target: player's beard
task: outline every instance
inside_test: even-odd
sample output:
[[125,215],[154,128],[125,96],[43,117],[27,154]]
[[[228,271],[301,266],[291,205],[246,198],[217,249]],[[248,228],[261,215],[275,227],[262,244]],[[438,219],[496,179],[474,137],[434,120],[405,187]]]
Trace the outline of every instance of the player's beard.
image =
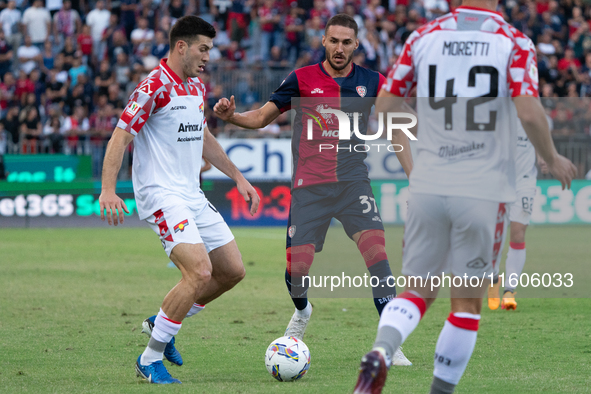
[[351,62],[353,57],[353,53],[347,58],[345,63],[341,66],[338,66],[334,64],[330,56],[329,55],[328,51],[326,51],[326,58],[328,62],[333,69],[337,71],[340,71],[347,67]]
[[195,66],[195,61],[187,56],[183,58],[182,59],[182,63],[183,71],[188,78],[195,78],[199,76],[200,74],[199,68]]

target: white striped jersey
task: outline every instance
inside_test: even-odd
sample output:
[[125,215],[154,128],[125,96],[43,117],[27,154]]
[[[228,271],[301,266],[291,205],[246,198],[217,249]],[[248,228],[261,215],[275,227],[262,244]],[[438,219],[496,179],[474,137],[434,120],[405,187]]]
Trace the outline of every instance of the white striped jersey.
[[184,82],[166,64],[167,59],[163,59],[158,67],[153,70],[138,86],[132,94],[116,126],[134,135],[133,173],[132,177],[137,208],[140,219],[145,219],[158,210],[168,205],[185,202],[193,207],[207,202],[200,188],[199,176],[202,160],[204,131],[207,125],[204,113],[205,86],[199,78],[194,78]]
[[535,48],[530,39],[504,21],[500,14],[482,9],[467,7],[459,7],[454,11],[423,26],[409,36],[399,58],[389,74],[385,89],[396,96],[407,96],[416,87],[418,119],[418,139],[415,165],[410,177],[412,192],[442,195],[469,197],[508,203],[515,199],[515,161],[517,118],[514,104],[510,98],[518,96],[538,96],[538,81]]

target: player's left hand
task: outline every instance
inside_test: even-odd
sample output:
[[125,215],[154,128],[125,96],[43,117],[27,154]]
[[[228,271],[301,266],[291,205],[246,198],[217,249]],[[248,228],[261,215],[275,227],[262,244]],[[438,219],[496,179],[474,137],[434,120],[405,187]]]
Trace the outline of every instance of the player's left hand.
[[562,186],[562,190],[570,189],[572,179],[577,176],[577,169],[575,165],[567,158],[561,155],[557,154],[553,161],[553,162],[548,165],[550,173],[559,181],[560,181]]
[[537,161],[537,163],[540,169],[543,174],[548,174],[549,172],[548,166],[544,159],[538,156]]
[[260,197],[252,185],[244,179],[241,181],[237,182],[237,188],[240,193],[244,198],[247,203],[249,202],[251,203],[250,212],[251,216],[254,216],[258,209],[260,202]]

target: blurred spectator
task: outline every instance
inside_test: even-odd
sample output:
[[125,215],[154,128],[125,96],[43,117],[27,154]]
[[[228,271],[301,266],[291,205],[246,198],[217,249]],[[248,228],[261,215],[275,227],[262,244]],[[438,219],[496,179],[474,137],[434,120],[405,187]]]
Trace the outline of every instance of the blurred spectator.
[[[29,93],[33,94],[34,99],[35,88],[34,84],[29,79],[27,74],[22,70],[19,73],[19,77],[16,82],[16,86],[15,95],[16,100],[22,104],[20,105],[24,105],[24,99]],[[35,101],[36,103],[36,98]]]
[[304,27],[303,21],[300,17],[300,9],[292,6],[289,13],[286,17],[284,23],[286,35],[286,46],[288,61],[293,64],[300,55],[301,43],[303,37]]
[[126,38],[124,34],[119,30],[114,30],[112,37],[112,41],[108,47],[107,52],[108,57],[113,65],[116,61],[118,53],[123,53],[127,55],[127,56],[131,55],[131,50]]
[[151,52],[156,58],[161,59],[167,56],[170,47],[168,39],[163,31],[157,31],[155,34],[155,39],[156,43],[152,48]]
[[81,20],[77,11],[72,9],[72,4],[70,0],[63,0],[63,5],[59,11],[53,15],[53,22],[54,34],[60,43],[66,37],[71,37],[81,30]]
[[18,145],[20,136],[20,132],[19,111],[19,107],[15,105],[7,108],[6,115],[0,122],[2,123],[4,130],[9,134],[9,139],[14,145]]
[[101,60],[105,50],[105,44],[102,40],[103,38],[103,34],[109,25],[109,23],[111,16],[111,12],[105,8],[105,4],[104,0],[98,0],[96,3],[95,8],[89,12],[86,18],[86,24],[90,26],[93,43],[93,54],[99,61]]
[[47,83],[46,96],[48,104],[58,104],[61,108],[64,105],[67,97],[68,87],[66,84],[58,79],[58,71],[55,69],[51,69],[49,77],[49,82]]
[[73,87],[78,84],[78,80],[80,75],[88,75],[89,71],[87,66],[84,64],[82,64],[82,60],[80,56],[76,56],[73,61],[73,65],[68,72],[70,81],[71,81],[70,86]]
[[113,73],[110,67],[108,60],[101,61],[98,73],[95,78],[95,86],[97,90],[99,96],[108,94],[108,87],[115,82],[115,78]]
[[268,59],[271,47],[275,45],[280,45],[278,30],[278,23],[282,20],[274,0],[264,0],[263,5],[258,8],[258,14],[260,27],[261,31],[260,56],[263,61]]
[[60,118],[56,116],[48,118],[42,132],[44,140],[47,141],[47,147],[48,153],[61,153],[64,139],[61,128],[62,128]]
[[136,50],[140,44],[150,44],[154,37],[154,31],[148,27],[148,20],[145,18],[139,18],[137,22],[137,28],[131,32],[131,40],[134,47]]
[[77,52],[73,42],[72,37],[66,37],[64,42],[64,46],[61,52],[63,56],[63,68],[65,71],[69,71],[71,67],[72,67],[74,63],[74,59],[76,56]]
[[123,52],[119,52],[116,56],[116,64],[112,67],[115,77],[116,83],[121,87],[125,87],[130,80],[131,72],[131,67],[129,63],[127,54]]
[[82,147],[78,142],[86,141],[88,137],[87,133],[90,127],[88,118],[86,116],[85,108],[81,106],[74,107],[74,109],[72,114],[65,119],[63,126],[63,131],[67,142],[66,153],[80,154],[84,151]]
[[25,34],[30,36],[32,44],[36,46],[40,49],[42,49],[45,41],[48,37],[51,30],[51,18],[48,10],[43,7],[43,0],[34,0],[33,6],[24,11],[22,22],[25,27]]
[[7,72],[11,69],[14,58],[14,54],[11,46],[5,38],[5,34],[3,30],[0,30],[0,79]]
[[38,67],[38,63],[42,62],[42,57],[40,49],[32,44],[32,40],[30,36],[26,35],[24,41],[24,45],[17,49],[17,56],[19,60],[21,70],[28,74],[35,68]]
[[36,107],[29,107],[20,126],[21,142],[21,153],[37,153],[37,147],[42,135],[42,124]]
[[83,25],[81,33],[78,35],[77,40],[78,48],[82,55],[84,60],[84,64],[88,64],[88,60],[90,60],[92,56],[93,52],[93,41],[92,37],[90,33],[90,27],[87,25]]
[[44,47],[42,54],[42,64],[43,72],[48,75],[49,70],[53,69],[54,67],[54,56],[55,56],[52,43],[49,40],[45,42]]
[[125,104],[124,104],[121,96],[121,92],[118,84],[113,84],[109,86],[108,91],[108,103],[114,107],[115,111],[120,111],[124,108]]
[[425,11],[425,16],[429,22],[430,21],[449,12],[449,6],[447,1],[443,0],[423,0],[423,4]]
[[22,37],[21,30],[21,22],[22,16],[21,11],[16,8],[16,1],[10,0],[7,5],[7,7],[0,12],[0,22],[5,35],[5,37],[9,44],[13,48],[18,48],[21,44]]

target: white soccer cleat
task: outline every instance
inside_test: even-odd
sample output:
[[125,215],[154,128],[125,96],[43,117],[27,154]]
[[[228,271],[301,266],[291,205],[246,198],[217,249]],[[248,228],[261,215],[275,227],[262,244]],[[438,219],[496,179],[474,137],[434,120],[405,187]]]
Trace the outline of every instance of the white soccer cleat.
[[410,366],[413,364],[406,357],[403,353],[401,347],[399,347],[394,354],[392,360],[392,365],[397,366]]
[[311,314],[306,318],[299,317],[297,313],[297,309],[296,309],[287,327],[284,336],[291,336],[301,340],[303,340],[304,334],[310,319]]

